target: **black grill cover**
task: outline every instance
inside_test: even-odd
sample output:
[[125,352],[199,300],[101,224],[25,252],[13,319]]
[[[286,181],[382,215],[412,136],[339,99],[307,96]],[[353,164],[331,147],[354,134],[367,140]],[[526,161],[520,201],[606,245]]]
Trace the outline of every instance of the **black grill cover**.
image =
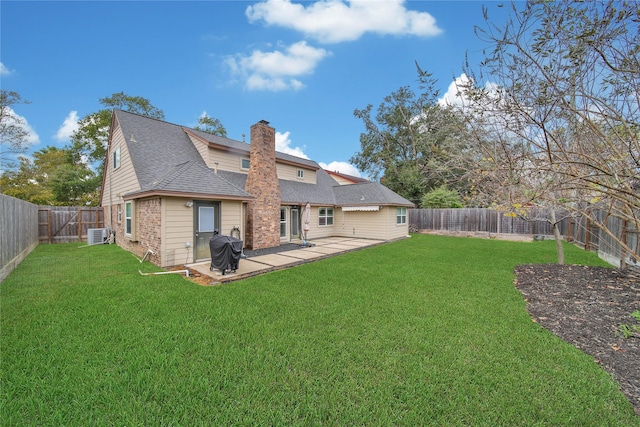
[[210,270],[217,269],[221,270],[223,275],[225,274],[227,270],[235,271],[238,269],[239,261],[242,253],[243,241],[229,236],[215,234],[210,240],[211,262]]

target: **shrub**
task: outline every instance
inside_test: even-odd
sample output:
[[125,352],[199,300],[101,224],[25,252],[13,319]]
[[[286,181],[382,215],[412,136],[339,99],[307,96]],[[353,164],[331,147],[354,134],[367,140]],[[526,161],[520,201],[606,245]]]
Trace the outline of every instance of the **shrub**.
[[449,190],[446,186],[442,186],[436,189],[435,189],[424,195],[421,201],[421,208],[462,208],[463,206],[459,193],[455,190]]

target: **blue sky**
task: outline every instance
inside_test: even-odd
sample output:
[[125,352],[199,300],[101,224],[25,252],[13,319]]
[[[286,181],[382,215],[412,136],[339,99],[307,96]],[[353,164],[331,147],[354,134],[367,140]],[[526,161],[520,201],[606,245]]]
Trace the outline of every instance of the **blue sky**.
[[193,127],[203,112],[222,121],[230,138],[241,140],[252,124],[265,119],[277,130],[277,149],[320,162],[323,167],[356,175],[360,174],[347,161],[360,150],[359,136],[364,130],[363,122],[353,116],[354,109],[381,103],[383,98],[400,87],[410,85],[417,89],[415,61],[438,80],[441,93],[446,93],[452,81],[461,75],[466,52],[472,63],[479,61],[484,45],[474,34],[474,25],[483,25],[482,8],[485,4],[493,21],[501,22],[510,8],[493,1],[317,1],[295,2],[288,0],[171,2],[167,1],[111,2],[90,1],[42,2],[1,0],[0,5],[0,76],[2,89],[16,91],[31,104],[15,106],[15,113],[26,120],[32,133],[30,153],[48,146],[65,147],[77,120],[102,108],[98,101],[117,92],[143,97],[164,111],[166,121]]

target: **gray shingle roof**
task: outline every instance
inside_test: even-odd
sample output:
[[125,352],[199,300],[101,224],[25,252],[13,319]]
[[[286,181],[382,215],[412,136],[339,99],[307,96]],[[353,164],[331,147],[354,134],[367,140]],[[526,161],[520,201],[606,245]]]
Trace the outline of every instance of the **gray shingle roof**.
[[145,188],[151,186],[153,182],[163,176],[177,165],[190,161],[205,167],[206,165],[193,144],[180,126],[154,119],[118,110],[114,110],[124,135],[132,164],[141,187]]
[[414,207],[413,203],[389,189],[381,184],[374,182],[366,182],[357,184],[345,185],[334,187],[334,191],[336,199],[337,206],[344,206],[385,205],[401,206]]
[[194,193],[211,196],[228,197],[239,198],[248,200],[254,198],[242,188],[235,185],[217,174],[211,169],[192,161],[188,161],[179,165],[177,165],[136,193],[159,192],[186,193]]
[[[220,170],[216,173],[208,167],[182,126],[118,110],[114,111],[124,135],[132,164],[142,190],[128,195],[152,192],[162,192],[200,194],[210,196],[249,199],[253,197],[244,190],[247,174]],[[308,202],[313,204],[335,206],[382,205],[413,206],[411,202],[378,183],[370,182],[348,185],[338,185],[335,180],[314,161],[278,152],[275,158],[285,161],[300,164],[317,170],[317,184],[310,184],[298,181],[280,180],[281,201],[286,204],[304,204]],[[226,146],[233,150],[250,152],[250,144],[194,130],[188,129],[200,138],[218,145]]]

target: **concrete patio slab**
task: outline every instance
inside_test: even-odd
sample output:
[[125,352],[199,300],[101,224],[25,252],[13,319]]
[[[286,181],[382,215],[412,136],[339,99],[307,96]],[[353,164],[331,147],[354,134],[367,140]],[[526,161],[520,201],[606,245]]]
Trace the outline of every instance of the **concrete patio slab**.
[[341,245],[348,246],[356,248],[358,248],[370,246],[382,243],[382,241],[368,240],[346,240],[338,243]]
[[212,279],[210,284],[218,284],[231,282],[300,264],[318,259],[384,243],[384,241],[338,237],[331,237],[311,240],[309,242],[312,246],[255,256],[240,259],[237,272],[229,272],[224,275],[218,270],[210,271],[210,261],[186,265],[186,267]]
[[289,252],[285,252],[281,254],[274,254],[262,255],[250,258],[246,260],[241,260],[239,265],[242,265],[243,261],[251,260],[264,265],[273,266],[282,266],[295,263],[300,261],[300,259],[287,256],[284,256]]
[[198,272],[204,275],[211,276],[212,278],[229,280],[234,277],[247,275],[270,268],[271,266],[245,259],[241,259],[239,263],[238,268],[235,273],[229,272],[224,275],[223,276],[219,270],[210,271],[210,262],[191,264],[185,266]]
[[306,250],[314,252],[318,254],[325,254],[323,255],[335,254],[343,251],[342,249],[332,248],[328,246],[324,245],[322,246],[315,246],[308,249],[304,249]]
[[282,255],[296,258],[297,259],[302,259],[306,260],[321,257],[325,255],[319,252],[312,251],[310,247],[306,249],[302,249],[284,252]]
[[332,243],[324,246],[326,247],[336,249],[337,249],[340,251],[347,251],[352,250],[355,248],[353,246],[342,244],[344,243]]
[[348,239],[337,237],[328,237],[330,238],[325,238],[310,240],[309,242],[313,244],[320,245],[324,245],[341,242]]

